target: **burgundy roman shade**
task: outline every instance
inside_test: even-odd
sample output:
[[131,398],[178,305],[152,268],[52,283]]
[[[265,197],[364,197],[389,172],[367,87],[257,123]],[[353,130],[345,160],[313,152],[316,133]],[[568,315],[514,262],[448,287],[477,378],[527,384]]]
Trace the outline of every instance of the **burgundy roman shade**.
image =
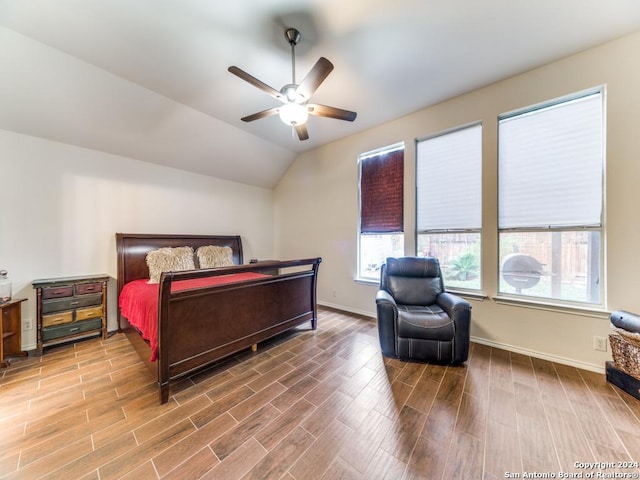
[[403,191],[404,169],[404,149],[399,149],[380,153],[360,159],[360,232],[366,234],[403,232]]

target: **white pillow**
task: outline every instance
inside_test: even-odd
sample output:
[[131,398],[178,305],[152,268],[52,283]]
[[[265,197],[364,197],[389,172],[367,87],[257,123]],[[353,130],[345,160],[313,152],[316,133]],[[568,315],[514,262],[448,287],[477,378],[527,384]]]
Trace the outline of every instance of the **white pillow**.
[[230,266],[234,266],[233,257],[233,253],[231,247],[223,247],[210,245],[208,246],[203,246],[198,248],[196,253],[198,258],[200,268],[204,269]]
[[146,260],[149,270],[149,283],[159,283],[160,276],[164,272],[170,272],[190,270],[195,269],[193,248],[185,246],[172,248],[166,247],[151,251],[147,253]]

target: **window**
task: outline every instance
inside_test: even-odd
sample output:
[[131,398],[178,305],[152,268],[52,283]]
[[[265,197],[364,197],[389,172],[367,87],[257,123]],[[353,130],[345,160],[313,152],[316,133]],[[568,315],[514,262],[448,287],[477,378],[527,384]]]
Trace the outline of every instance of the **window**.
[[604,96],[601,89],[552,102],[541,106],[501,116],[499,120],[499,227],[500,269],[499,292],[508,294],[531,296],[569,302],[602,303],[601,269],[603,264],[602,241],[602,218],[604,162]]
[[360,221],[358,278],[365,280],[379,280],[380,268],[388,257],[404,256],[403,220],[404,146],[401,144],[361,155],[358,160],[359,165]]
[[440,262],[445,284],[448,288],[481,289],[481,225],[482,211],[481,200],[482,128],[479,123],[416,141],[416,214],[417,256],[436,256]]

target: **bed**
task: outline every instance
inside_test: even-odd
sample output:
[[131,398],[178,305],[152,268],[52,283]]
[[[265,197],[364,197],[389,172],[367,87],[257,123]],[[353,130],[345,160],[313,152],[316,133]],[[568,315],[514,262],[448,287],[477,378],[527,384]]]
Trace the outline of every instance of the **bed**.
[[[118,330],[123,331],[142,359],[154,374],[159,385],[161,403],[168,402],[170,382],[189,375],[233,354],[249,348],[255,349],[258,343],[309,321],[311,330],[317,327],[316,289],[318,269],[321,258],[281,261],[257,261],[244,265],[241,238],[237,236],[203,235],[134,234],[116,233],[117,258]],[[146,261],[147,253],[165,247],[185,247],[196,249],[207,246],[227,247],[231,249],[234,266],[162,273],[156,287],[157,303],[155,307],[157,337],[155,342],[146,337],[123,313],[120,305],[121,293],[134,283],[148,283],[149,271]]]

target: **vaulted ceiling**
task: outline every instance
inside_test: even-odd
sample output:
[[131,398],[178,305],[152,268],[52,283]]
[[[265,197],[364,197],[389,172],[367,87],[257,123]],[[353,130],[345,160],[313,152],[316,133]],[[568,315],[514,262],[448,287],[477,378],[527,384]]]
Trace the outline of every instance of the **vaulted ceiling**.
[[[292,161],[301,152],[372,127],[468,91],[636,31],[640,30],[640,1],[634,0],[303,0],[0,0],[0,128],[266,188],[274,187]],[[285,27],[297,27],[303,37],[296,50],[297,76],[302,77],[322,55],[336,66],[314,95],[312,101],[359,112],[355,123],[311,116],[308,125],[310,139],[301,143],[276,116],[245,124],[239,118],[278,105],[276,100],[226,71],[234,64],[278,90],[291,80],[290,48],[283,34]]]

